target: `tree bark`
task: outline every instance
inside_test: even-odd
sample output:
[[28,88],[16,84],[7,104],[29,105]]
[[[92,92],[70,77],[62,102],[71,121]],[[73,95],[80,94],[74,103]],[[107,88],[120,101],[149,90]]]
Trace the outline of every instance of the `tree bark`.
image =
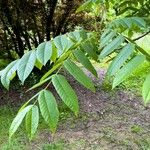
[[46,23],[46,40],[49,41],[50,39],[50,35],[51,27],[54,15],[55,10],[57,3],[58,0],[47,0],[47,8],[48,6],[47,10]]

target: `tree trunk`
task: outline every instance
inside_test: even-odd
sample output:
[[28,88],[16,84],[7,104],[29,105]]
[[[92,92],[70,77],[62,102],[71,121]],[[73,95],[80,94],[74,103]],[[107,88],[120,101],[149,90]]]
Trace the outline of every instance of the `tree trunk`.
[[48,8],[47,9],[46,24],[46,40],[49,41],[50,39],[50,35],[51,27],[54,15],[55,9],[57,4],[57,0],[47,0],[47,4]]

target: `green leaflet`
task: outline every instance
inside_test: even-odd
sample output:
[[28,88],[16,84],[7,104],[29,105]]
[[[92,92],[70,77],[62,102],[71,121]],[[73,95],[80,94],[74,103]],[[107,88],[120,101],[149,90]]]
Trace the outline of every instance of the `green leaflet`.
[[133,27],[133,23],[130,18],[125,18],[121,20],[125,23],[125,24],[127,28],[132,28]]
[[36,67],[40,70],[42,69],[43,65],[38,59],[36,59],[35,66]]
[[39,95],[38,98],[39,105],[42,116],[44,119],[46,123],[48,123],[49,126],[52,133],[53,131],[53,134],[56,130],[59,118],[59,113],[57,105],[55,98],[51,92],[47,90],[42,90]]
[[122,82],[128,77],[129,77],[129,76],[139,65],[145,61],[146,57],[143,55],[138,55],[136,56],[131,60],[122,68],[120,70],[116,75],[113,82],[113,88],[114,88]]
[[11,62],[3,71],[1,75],[1,82],[4,87],[8,90],[9,88],[10,81],[12,78],[13,76],[14,78],[14,75],[17,69],[19,60],[14,60],[16,61]]
[[20,60],[19,58],[18,60],[16,60],[14,64],[10,70],[9,70],[7,74],[7,78],[10,80],[12,80],[14,76],[14,74],[16,71],[18,67]]
[[127,21],[125,18],[126,21],[123,20],[125,19],[121,19],[117,21],[120,21],[120,24],[118,22],[118,26],[119,28],[119,24],[121,28],[124,27],[124,28],[128,28],[132,27],[132,23],[131,21],[131,25],[128,19]]
[[130,56],[133,52],[135,48],[135,45],[130,43],[126,45],[125,45],[118,55],[117,55],[110,65],[107,71],[107,74],[111,76],[114,75],[115,75],[115,74],[123,65],[127,59],[129,59]]
[[3,73],[4,69],[0,71],[0,78]]
[[48,61],[48,59],[49,61],[52,55],[52,45],[50,41],[46,42],[44,42],[40,44],[37,48],[36,54],[37,58],[41,64],[46,65],[46,64]]
[[76,44],[78,44],[82,42],[83,40],[87,39],[87,34],[85,30],[74,30],[76,31],[67,33],[67,35],[70,39],[72,41]]
[[132,27],[132,20],[130,19],[128,20],[124,18],[122,19],[114,19],[116,20],[112,21],[111,25],[110,23],[109,26],[111,28],[123,28]]
[[102,34],[101,37],[101,39],[105,38],[111,31],[109,28],[106,28]]
[[82,40],[82,38],[80,34],[80,31],[73,31],[75,32],[71,32],[67,34],[70,39],[75,43],[78,42],[79,44]]
[[[127,5],[128,7],[129,3],[132,5],[138,4],[135,6],[139,6],[138,5],[139,0],[135,1],[125,0],[127,1],[120,2],[122,3],[118,6],[121,8]],[[142,1],[143,1],[144,0],[142,0]]]
[[52,55],[50,59],[51,61],[55,62],[58,56],[58,52],[56,47],[55,46],[53,41],[52,43]]
[[61,63],[54,65],[50,70],[43,75],[40,81],[42,81],[46,79],[48,77],[57,69],[63,64]]
[[125,38],[121,35],[120,35],[114,39],[108,44],[107,45],[102,51],[99,57],[101,59],[105,57],[111,53],[116,49],[123,43],[124,39]]
[[39,121],[39,110],[37,106],[35,105],[34,105],[27,114],[26,117],[26,123],[25,121],[26,128],[28,135],[29,139],[31,140],[33,137],[37,129]]
[[78,13],[82,11],[86,11],[84,10],[88,11],[92,10],[93,7],[92,7],[94,4],[97,5],[104,2],[102,1],[104,0],[88,0],[80,6],[76,11]]
[[92,0],[89,0],[87,1],[79,7],[76,11],[78,13],[84,10],[89,10],[92,6]]
[[132,17],[132,20],[135,22],[133,23],[140,27],[146,27],[146,22],[140,17]]
[[141,28],[146,27],[146,23],[142,18],[138,17],[126,17],[124,18],[116,19],[109,24],[108,27],[111,28],[118,28],[122,27],[128,29],[132,29],[130,28],[136,27]]
[[91,63],[90,61],[80,49],[76,49],[78,50],[74,51],[74,54],[77,60],[87,69],[94,75],[97,77],[97,73],[95,69]]
[[18,113],[16,117],[14,119],[10,127],[9,132],[9,137],[10,139],[13,135],[15,133],[22,122],[24,118],[28,111],[29,113],[30,109],[34,106],[32,105],[30,105],[26,107],[19,112]]
[[46,79],[42,80],[31,87],[28,91],[32,90],[42,85],[48,81],[53,77],[51,76],[47,77]]
[[89,89],[94,92],[95,92],[95,89],[94,84],[93,84],[91,79],[84,74],[84,73],[75,63],[68,59],[69,60],[67,60],[64,62],[64,66],[73,77],[80,83],[88,89]]
[[97,50],[98,52],[98,49],[96,45],[91,43],[90,41],[88,41],[84,42],[82,45],[81,43],[81,48],[86,52],[87,52],[90,57],[97,61],[98,57],[96,53]]
[[23,84],[25,80],[29,75],[33,69],[36,61],[36,56],[35,51],[30,51],[24,55],[20,60],[17,71],[19,78],[22,82]]
[[73,45],[73,43],[69,38],[68,39],[66,35],[62,35],[60,36],[56,36],[58,37],[54,38],[54,43],[58,50],[58,56],[62,55],[65,51],[69,50]]
[[144,98],[144,104],[147,105],[148,103],[149,101],[150,103],[150,74],[148,74],[145,81],[144,82],[142,90],[143,100]]
[[104,37],[105,36],[101,36],[104,38],[101,38],[100,43],[100,48],[102,48],[107,45],[112,38],[116,35],[116,32],[112,31],[111,32]]
[[78,100],[76,94],[65,78],[61,75],[54,75],[52,79],[52,82],[57,92],[63,101],[75,114],[76,115],[78,114],[79,110]]
[[57,59],[56,63],[55,61],[55,66],[58,64],[62,64],[72,53],[73,52],[70,51],[66,52],[59,57],[59,59]]

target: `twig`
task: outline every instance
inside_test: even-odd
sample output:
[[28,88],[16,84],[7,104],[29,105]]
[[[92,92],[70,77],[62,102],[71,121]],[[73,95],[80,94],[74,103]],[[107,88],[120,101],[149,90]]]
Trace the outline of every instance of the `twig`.
[[135,41],[136,41],[142,38],[150,33],[150,30],[148,31],[142,35],[132,40]]
[[129,43],[130,42],[135,44],[138,50],[139,51],[146,56],[147,60],[150,61],[150,54],[147,52],[142,48],[135,43],[136,42],[132,40],[127,37],[124,38],[126,38],[125,41],[127,43]]

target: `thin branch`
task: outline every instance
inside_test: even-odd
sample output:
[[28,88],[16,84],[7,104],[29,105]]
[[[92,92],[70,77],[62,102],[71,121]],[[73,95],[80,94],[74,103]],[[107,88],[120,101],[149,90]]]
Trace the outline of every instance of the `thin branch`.
[[145,55],[148,61],[150,61],[150,54],[147,52],[142,48],[135,43],[136,42],[132,40],[127,37],[124,38],[126,38],[125,41],[127,43],[129,43],[130,42],[135,44],[138,50],[139,51],[144,55]]
[[150,33],[150,30],[148,31],[142,35],[132,40],[135,41],[136,41],[144,37]]

